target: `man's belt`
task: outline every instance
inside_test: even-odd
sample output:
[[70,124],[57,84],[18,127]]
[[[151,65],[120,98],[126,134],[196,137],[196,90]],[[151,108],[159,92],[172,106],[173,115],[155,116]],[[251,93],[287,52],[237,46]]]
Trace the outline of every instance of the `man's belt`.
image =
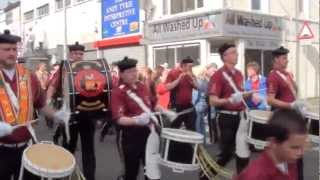
[[0,142],[0,147],[15,148],[20,148],[27,145],[28,142],[24,142],[11,144],[3,143]]
[[241,115],[239,114],[243,111],[235,111],[223,110],[219,110],[218,113],[232,115]]

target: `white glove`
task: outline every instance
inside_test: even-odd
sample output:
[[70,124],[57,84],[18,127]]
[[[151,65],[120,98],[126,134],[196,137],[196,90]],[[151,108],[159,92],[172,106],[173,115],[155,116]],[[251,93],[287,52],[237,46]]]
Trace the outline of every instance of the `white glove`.
[[295,101],[290,104],[290,105],[292,109],[294,109],[298,111],[303,115],[305,115],[307,111],[307,108],[304,102],[297,100]]
[[3,137],[9,135],[13,132],[13,128],[10,124],[0,121],[0,137]]
[[149,113],[147,113],[145,112],[137,116],[133,117],[133,120],[134,118],[136,124],[139,125],[143,126],[149,124],[150,120],[150,116],[151,117]]
[[177,114],[176,112],[169,110],[165,109],[164,108],[161,112],[166,116],[168,117],[170,121],[172,121],[176,119],[178,115]]
[[64,124],[69,121],[71,113],[72,112],[64,110],[60,110],[56,112],[55,112],[53,116],[55,121],[58,123],[64,123]]
[[231,96],[231,97],[228,98],[229,102],[232,104],[240,103],[241,102],[243,97],[242,98],[242,93],[240,92],[235,92],[237,93],[233,93]]

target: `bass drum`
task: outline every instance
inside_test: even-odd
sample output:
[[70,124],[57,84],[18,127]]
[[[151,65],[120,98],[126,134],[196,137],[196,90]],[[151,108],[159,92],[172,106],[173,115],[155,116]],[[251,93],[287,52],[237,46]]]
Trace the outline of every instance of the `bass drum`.
[[105,116],[105,114],[108,109],[111,97],[111,90],[112,80],[111,76],[107,62],[103,59],[98,59],[96,60],[85,60],[72,62],[68,61],[63,62],[62,84],[63,90],[64,102],[68,108],[69,107],[72,114],[78,114],[81,112],[89,112],[99,116]]

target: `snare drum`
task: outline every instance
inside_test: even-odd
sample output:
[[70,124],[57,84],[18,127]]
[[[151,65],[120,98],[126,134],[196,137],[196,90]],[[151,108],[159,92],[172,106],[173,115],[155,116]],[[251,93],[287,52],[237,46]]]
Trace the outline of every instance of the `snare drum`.
[[[167,128],[163,128],[161,133],[160,154],[160,164],[173,169],[174,172],[179,172],[181,173],[185,171],[193,171],[199,169],[199,165],[197,159],[197,153],[198,145],[203,143],[203,135],[196,132],[186,130],[178,129]],[[173,155],[179,154],[183,159],[179,159]]]
[[314,142],[320,144],[319,129],[320,118],[319,111],[319,107],[317,106],[312,107],[314,108],[309,109],[309,110],[306,115],[307,121],[307,125],[309,133],[309,136],[312,142]]
[[250,110],[249,113],[248,117],[249,119],[249,127],[248,136],[247,138],[249,143],[254,145],[255,148],[260,150],[264,149],[264,148],[267,144],[265,137],[265,134],[262,132],[265,132],[265,128],[268,121],[272,114],[272,112],[270,111],[254,110]]
[[110,93],[111,89],[112,81],[108,65],[104,59],[98,59],[96,60],[90,60],[74,61],[72,62],[68,61],[64,61],[63,68],[65,73],[63,73],[62,78],[63,95],[70,107],[71,112],[77,114],[80,112],[92,112],[95,114],[99,114],[104,115],[107,110],[108,104],[110,100]]
[[69,176],[72,174],[75,168],[75,159],[73,155],[69,152],[63,148],[59,146],[52,144],[41,143],[30,146],[24,150],[22,158],[21,170],[19,179],[22,180],[24,168],[30,172],[35,175],[46,178],[50,179],[55,178],[61,178]]

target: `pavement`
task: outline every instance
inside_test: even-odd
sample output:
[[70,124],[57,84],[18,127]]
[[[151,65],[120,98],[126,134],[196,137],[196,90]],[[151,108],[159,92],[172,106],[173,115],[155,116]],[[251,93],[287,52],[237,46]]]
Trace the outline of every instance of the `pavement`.
[[[96,158],[97,162],[96,177],[97,180],[117,180],[117,176],[121,173],[121,165],[120,161],[116,147],[116,141],[114,135],[107,135],[103,142],[99,142],[98,137],[100,130],[97,130],[95,138],[96,140]],[[319,175],[319,151],[314,150],[310,151],[307,151],[304,157],[304,167],[305,180],[320,180]],[[193,172],[175,173],[170,169],[162,166],[162,180],[199,180],[197,171]],[[36,127],[36,133],[39,140],[46,141],[52,141],[53,129],[49,129],[44,122],[40,122]],[[218,152],[218,148],[216,144],[213,144],[206,147],[209,153],[214,157]],[[81,166],[81,149],[79,143],[78,148],[76,153],[76,157],[77,163]],[[226,167],[234,172],[234,161],[231,161]],[[144,179],[142,175],[143,173],[141,167],[141,172],[139,176],[138,180],[142,180]],[[255,154],[253,158],[255,158],[257,154]]]

